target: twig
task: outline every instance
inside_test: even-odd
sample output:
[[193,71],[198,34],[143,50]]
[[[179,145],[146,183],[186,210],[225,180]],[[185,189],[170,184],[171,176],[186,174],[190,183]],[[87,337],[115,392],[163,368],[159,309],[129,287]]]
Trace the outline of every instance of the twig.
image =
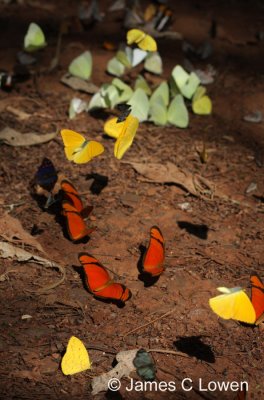
[[162,319],[168,315],[174,312],[176,308],[177,307],[173,307],[173,309],[169,311],[168,311],[160,316],[151,321],[140,326],[134,329],[120,335],[123,337],[123,338],[127,336],[132,333],[133,333],[150,325],[157,321]]
[[193,357],[192,357],[185,353],[172,350],[160,349],[146,349],[147,352],[154,352],[158,353],[171,354],[183,357],[190,358],[195,358]]

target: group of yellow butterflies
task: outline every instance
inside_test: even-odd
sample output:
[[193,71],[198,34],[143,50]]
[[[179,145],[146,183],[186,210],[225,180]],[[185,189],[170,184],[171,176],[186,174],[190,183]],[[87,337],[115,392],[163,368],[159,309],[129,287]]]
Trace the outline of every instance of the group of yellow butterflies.
[[[103,153],[104,149],[103,145],[96,141],[88,140],[81,134],[71,130],[63,129],[61,133],[65,148],[65,152],[67,159],[76,163],[79,164],[87,163],[95,157]],[[139,119],[130,114],[125,119],[120,121],[120,123],[116,117],[107,120],[104,126],[104,132],[110,136],[116,139],[114,150],[114,154],[117,159],[121,159],[125,153],[132,144],[139,125]],[[127,43],[130,45],[135,44],[143,50],[152,52],[157,51],[157,43],[151,36],[140,30],[136,29],[132,29],[127,32]]]
[[[251,300],[242,288],[238,287],[233,288],[219,287],[218,290],[224,294],[209,299],[209,304],[212,310],[219,316],[224,319],[233,319],[247,324],[258,325],[264,321],[264,287],[263,283],[258,275],[251,275]],[[104,149],[102,144],[93,140],[89,141],[81,134],[71,130],[63,129],[61,134],[67,159],[78,164],[86,163],[103,153]],[[104,126],[104,132],[116,139],[114,150],[114,154],[117,159],[121,159],[132,143],[139,125],[139,120],[128,112],[124,119],[115,117],[108,120]],[[72,336],[68,342],[67,349],[61,364],[62,371],[65,375],[74,374],[90,368],[91,364],[88,353],[83,343],[77,338]],[[127,34],[127,40],[128,44],[136,44],[142,49],[148,51],[157,51],[157,46],[155,40],[149,35],[137,29],[132,29]],[[152,273],[158,257],[159,261],[158,269],[156,276],[159,276],[164,270],[163,264],[164,256],[156,255],[161,251],[159,245],[149,254]],[[88,287],[91,287],[91,282],[88,282]],[[91,290],[93,294],[97,295],[94,290]],[[124,302],[130,297],[127,295]],[[155,272],[151,275],[155,277]],[[92,260],[93,264],[97,261]],[[162,245],[164,251],[164,242]]]

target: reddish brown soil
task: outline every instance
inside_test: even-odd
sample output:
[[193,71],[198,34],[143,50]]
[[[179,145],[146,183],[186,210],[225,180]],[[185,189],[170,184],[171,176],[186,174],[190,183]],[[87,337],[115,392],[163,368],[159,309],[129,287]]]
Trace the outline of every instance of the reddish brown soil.
[[[119,395],[99,394],[94,398],[155,399],[234,399],[236,393],[199,392],[198,381],[202,377],[205,386],[209,381],[249,381],[249,399],[264,399],[263,368],[263,328],[259,327],[245,327],[235,322],[220,319],[209,309],[208,299],[216,294],[216,286],[249,286],[250,272],[257,271],[263,278],[263,201],[264,125],[244,122],[242,118],[247,113],[257,109],[264,112],[263,59],[263,41],[256,40],[257,32],[264,29],[263,5],[259,2],[215,1],[183,1],[173,4],[175,19],[172,29],[182,32],[186,39],[198,43],[206,39],[213,19],[217,21],[217,37],[212,40],[214,52],[209,60],[217,71],[216,81],[207,88],[213,102],[213,115],[208,117],[190,116],[190,126],[184,130],[169,127],[165,129],[142,123],[134,143],[122,161],[172,162],[181,168],[201,174],[234,199],[236,203],[219,199],[208,201],[191,196],[175,185],[164,185],[147,182],[126,163],[120,162],[113,157],[113,141],[102,136],[104,118],[95,118],[85,113],[70,122],[67,118],[68,102],[77,93],[58,82],[72,58],[88,47],[94,56],[93,82],[99,85],[112,79],[104,73],[106,62],[113,55],[102,48],[103,39],[119,40],[125,36],[120,19],[109,13],[103,22],[82,33],[70,33],[64,38],[59,68],[51,73],[44,73],[55,51],[57,30],[62,8],[65,15],[73,15],[76,7],[75,1],[46,2],[54,8],[52,12],[33,6],[0,5],[0,68],[12,69],[28,23],[34,20],[49,32],[48,47],[43,50],[35,78],[19,84],[9,93],[0,90],[1,128],[7,125],[22,132],[36,131],[41,134],[65,127],[76,130],[102,142],[106,149],[103,155],[81,167],[66,160],[60,136],[46,144],[28,147],[12,147],[1,144],[0,169],[1,214],[8,212],[20,221],[26,231],[31,232],[34,225],[42,230],[36,237],[50,258],[66,268],[66,281],[43,296],[28,292],[56,281],[58,272],[30,263],[23,264],[1,259],[0,274],[14,270],[0,285],[1,310],[0,343],[0,398],[5,399],[92,399],[90,386],[91,378],[111,369],[115,354],[121,350],[139,348],[182,351],[191,357],[184,357],[163,353],[152,353],[156,363],[158,380],[175,381],[177,385],[176,393],[161,392],[127,393],[123,387],[129,382],[125,378]],[[52,213],[44,212],[30,193],[29,184],[44,156],[50,158],[58,169],[69,178],[94,208],[92,223],[98,227],[87,244],[73,244],[63,235],[62,228]],[[86,250],[120,276],[120,280],[129,287],[133,295],[123,308],[96,300],[84,287],[76,268],[78,264],[77,254]],[[138,278],[137,264],[140,256],[139,245],[146,245],[151,225],[159,225],[166,240],[166,270],[155,285],[146,288]],[[91,371],[67,377],[61,373],[60,362],[68,340],[73,334],[83,340],[89,351],[93,363]],[[160,40],[159,45],[165,68],[164,77],[168,77],[172,67],[184,59],[180,41]],[[28,120],[22,121],[6,110],[7,104],[31,114]],[[210,158],[206,164],[201,163],[197,149],[205,141]],[[108,177],[108,184],[97,194],[93,175]],[[194,389],[190,392],[182,392],[180,382],[185,378],[192,378]],[[173,313],[132,333],[128,333],[173,309]],[[245,191],[251,182],[258,184],[255,191],[245,196]],[[190,203],[189,211],[183,211],[179,206],[186,201]],[[20,319],[25,313],[33,317],[28,320]],[[204,68],[207,62],[195,64]],[[19,204],[11,209],[5,206]]]

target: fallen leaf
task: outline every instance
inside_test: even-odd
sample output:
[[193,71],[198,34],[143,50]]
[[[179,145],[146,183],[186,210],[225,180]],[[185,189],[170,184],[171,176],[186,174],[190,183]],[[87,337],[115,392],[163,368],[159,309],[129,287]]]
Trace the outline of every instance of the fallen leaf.
[[133,362],[139,349],[132,349],[134,350],[123,351],[119,352],[116,356],[118,363],[113,369],[108,372],[96,377],[92,381],[92,394],[95,395],[103,391],[107,391],[109,387],[108,386],[110,379],[114,378],[120,380],[124,376],[129,377],[130,373],[135,370],[135,366],[134,366]]
[[34,248],[43,253],[45,253],[45,252],[41,245],[37,240],[36,238],[35,238],[26,231],[24,229],[19,220],[15,218],[8,214],[6,214],[0,218],[0,236],[1,236],[6,240],[10,242],[14,242],[14,241],[18,240],[24,244],[22,245],[28,245]]
[[1,132],[0,130],[0,141],[4,141],[7,144],[13,146],[28,146],[40,144],[45,143],[53,139],[57,134],[57,132],[53,133],[46,134],[30,133],[21,133],[9,127],[5,127]]
[[195,196],[210,199],[212,199],[214,194],[214,186],[211,182],[199,175],[191,173],[178,168],[174,163],[168,162],[164,164],[154,163],[146,163],[128,162],[124,162],[129,164],[140,174],[144,176],[148,179],[157,183],[174,183],[178,185],[187,191]]
[[62,276],[62,278],[56,282],[46,287],[37,290],[36,293],[40,294],[50,290],[56,287],[61,284],[65,280],[65,276],[66,276],[64,267],[63,267],[58,264],[54,262],[38,256],[31,253],[20,248],[14,246],[8,243],[0,241],[0,257],[5,259],[8,258],[15,259],[19,262],[30,262],[40,264],[48,268],[54,268],[59,270]]
[[101,89],[91,82],[88,82],[82,79],[66,74],[61,78],[61,82],[74,90],[82,91],[89,94],[94,94],[96,93]]

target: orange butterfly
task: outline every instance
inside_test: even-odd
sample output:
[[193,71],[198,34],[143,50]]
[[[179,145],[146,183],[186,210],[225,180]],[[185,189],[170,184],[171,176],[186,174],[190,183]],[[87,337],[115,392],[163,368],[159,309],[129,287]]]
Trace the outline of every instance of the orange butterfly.
[[89,290],[93,295],[99,298],[113,300],[119,302],[125,302],[131,297],[131,293],[129,289],[125,286],[121,284],[113,282],[108,272],[103,265],[101,265],[97,259],[87,253],[80,253],[78,257],[80,262],[84,269],[86,279],[86,283]]
[[264,321],[264,285],[259,276],[256,273],[251,275],[250,279],[251,285],[251,301],[255,310],[256,314],[256,320],[255,325],[257,325]]
[[62,206],[62,213],[67,219],[67,229],[69,236],[71,240],[76,241],[82,239],[87,236],[95,230],[95,228],[87,228],[84,220],[81,215],[73,205],[66,201],[63,201]]
[[70,201],[70,202],[76,209],[79,214],[84,218],[88,217],[88,215],[92,212],[93,208],[92,206],[88,206],[84,207],[81,199],[75,187],[68,181],[64,179],[61,183],[61,188],[64,194],[64,198],[66,201]]
[[165,255],[164,240],[163,236],[160,230],[157,226],[153,226],[150,231],[150,242],[143,259],[143,272],[150,274],[152,277],[156,277],[160,275],[165,269],[163,264],[164,264]]

